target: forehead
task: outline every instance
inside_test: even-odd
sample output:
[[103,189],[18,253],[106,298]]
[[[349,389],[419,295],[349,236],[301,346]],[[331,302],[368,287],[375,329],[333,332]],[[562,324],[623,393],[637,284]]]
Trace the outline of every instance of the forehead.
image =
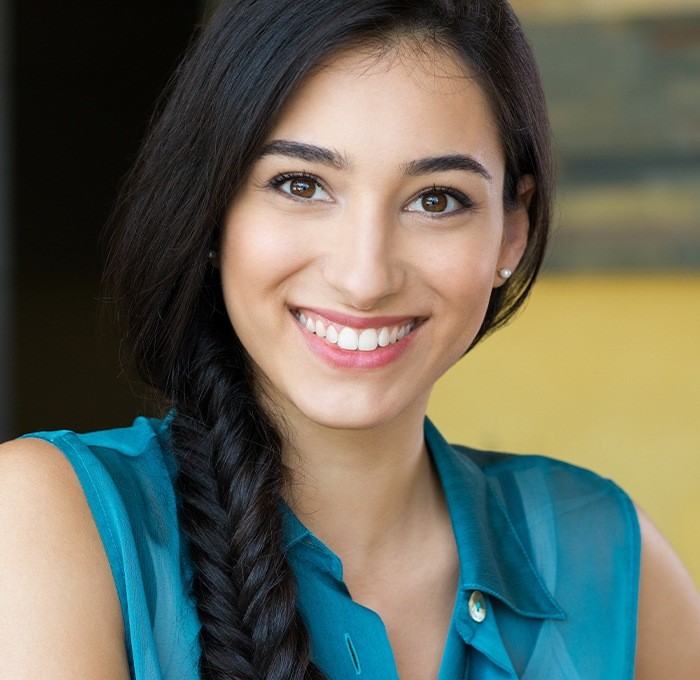
[[368,76],[391,72],[398,68],[411,75],[418,84],[432,88],[436,91],[453,91],[460,87],[460,83],[473,80],[472,71],[462,59],[451,49],[426,40],[406,38],[396,40],[388,44],[371,41],[364,44],[347,47],[323,61],[310,75],[327,70],[343,71],[359,76]]
[[438,153],[465,152],[499,159],[501,155],[497,128],[486,96],[466,64],[449,49],[402,41],[388,49],[358,48],[345,50],[324,62],[307,76],[285,107],[270,136],[320,144],[346,154],[367,152],[371,155],[394,158],[398,155],[417,157]]

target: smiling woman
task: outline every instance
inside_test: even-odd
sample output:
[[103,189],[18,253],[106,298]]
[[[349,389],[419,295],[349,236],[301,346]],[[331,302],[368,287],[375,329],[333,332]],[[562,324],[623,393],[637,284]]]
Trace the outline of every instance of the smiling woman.
[[[549,224],[551,189],[549,130],[540,83],[528,44],[508,4],[497,0],[234,1],[223,4],[183,63],[127,183],[115,215],[109,281],[134,366],[167,406],[164,419],[137,419],[131,427],[84,434],[44,431],[4,445],[0,460],[0,572],[13,576],[0,582],[0,676],[45,676],[54,667],[73,677],[334,679],[581,678],[691,678],[700,673],[698,596],[674,555],[621,489],[592,473],[547,458],[481,452],[449,445],[424,416],[433,384],[480,340],[510,319],[526,297],[541,264]],[[655,614],[655,584],[662,580],[672,623]]]
[[[526,246],[529,223],[527,209],[535,185],[532,175],[522,176],[513,209],[505,210],[503,198],[505,167],[501,145],[487,102],[467,68],[443,48],[408,43],[378,56],[372,43],[334,56],[296,90],[269,135],[273,140],[267,144],[229,208],[223,224],[220,261],[223,298],[235,332],[265,379],[267,395],[297,432],[307,425],[296,420],[299,414],[332,428],[373,428],[390,422],[403,428],[422,420],[434,382],[467,351],[482,323],[492,290],[504,284],[498,269],[515,269]],[[354,380],[339,380],[340,369]],[[351,369],[371,369],[355,376]]]

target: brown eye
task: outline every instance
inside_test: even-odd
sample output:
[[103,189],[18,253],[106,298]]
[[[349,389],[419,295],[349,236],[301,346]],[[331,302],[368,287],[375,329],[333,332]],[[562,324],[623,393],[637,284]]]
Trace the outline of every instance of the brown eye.
[[288,196],[299,199],[303,202],[333,202],[330,196],[324,188],[322,182],[312,176],[308,176],[304,174],[294,175],[284,173],[272,179],[268,184],[268,186]]
[[457,190],[438,187],[435,187],[420,194],[409,203],[406,208],[410,212],[415,212],[419,213],[430,214],[437,218],[471,209],[474,204],[467,196]]
[[317,183],[313,180],[308,178],[298,178],[290,181],[289,188],[291,194],[304,198],[312,198],[316,192],[318,187]]
[[421,199],[421,204],[424,210],[428,212],[444,212],[448,205],[448,197],[445,193],[439,192],[433,192],[422,195]]

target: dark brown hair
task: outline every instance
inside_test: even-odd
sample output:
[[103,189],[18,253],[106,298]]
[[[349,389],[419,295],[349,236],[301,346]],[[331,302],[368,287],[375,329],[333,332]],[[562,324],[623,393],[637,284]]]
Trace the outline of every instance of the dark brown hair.
[[504,206],[514,208],[519,177],[532,173],[538,182],[529,210],[531,225],[527,251],[510,281],[494,291],[475,342],[507,321],[524,301],[541,264],[550,220],[551,182],[550,134],[541,85],[531,50],[508,3],[501,0],[235,0],[224,4],[192,46],[173,79],[135,165],[127,179],[113,219],[115,234],[110,247],[108,282],[132,361],[142,378],[175,410],[171,425],[172,445],[179,472],[177,482],[179,514],[195,569],[192,588],[202,626],[200,672],[203,679],[266,679],[285,680],[324,677],[310,659],[309,635],[296,607],[296,580],[282,549],[282,520],[278,506],[286,476],[281,459],[281,437],[254,395],[254,372],[225,312],[216,270],[209,266],[207,254],[217,240],[220,221],[235,192],[243,183],[280,111],[306,74],[337,51],[357,44],[383,46],[399,39],[428,40],[462,58],[486,94],[498,128],[505,158]]

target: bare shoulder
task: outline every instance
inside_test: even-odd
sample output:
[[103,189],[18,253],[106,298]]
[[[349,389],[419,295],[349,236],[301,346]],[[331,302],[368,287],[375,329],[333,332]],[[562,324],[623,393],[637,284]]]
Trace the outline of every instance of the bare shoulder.
[[44,440],[28,438],[0,444],[0,605],[0,677],[55,679],[85,677],[125,680],[129,677],[120,604],[106,553],[78,478],[69,462],[57,448]]
[[635,680],[651,680],[659,678],[673,678],[677,680],[694,680],[700,677],[700,596],[692,580],[674,551],[641,508],[637,508],[642,537],[642,552],[638,626],[638,637]]

